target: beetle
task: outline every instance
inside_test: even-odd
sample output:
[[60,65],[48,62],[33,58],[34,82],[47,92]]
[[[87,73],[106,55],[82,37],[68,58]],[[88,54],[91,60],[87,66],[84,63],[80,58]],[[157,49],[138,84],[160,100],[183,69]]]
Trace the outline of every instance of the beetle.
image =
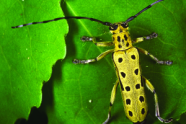
[[63,19],[86,19],[97,22],[109,27],[110,32],[112,36],[113,41],[109,42],[97,42],[95,37],[90,37],[84,36],[80,39],[83,41],[92,41],[95,45],[103,47],[110,46],[114,46],[114,49],[107,50],[94,59],[83,60],[75,59],[73,61],[74,64],[86,64],[98,61],[107,55],[107,54],[112,53],[112,58],[115,68],[118,79],[115,84],[113,88],[111,93],[110,104],[109,108],[108,117],[102,124],[107,124],[111,117],[111,109],[114,103],[117,86],[120,85],[121,94],[123,102],[125,113],[128,119],[132,121],[135,124],[144,124],[145,120],[148,110],[144,89],[144,82],[148,89],[154,94],[155,104],[155,116],[162,122],[168,123],[174,120],[172,118],[166,119],[161,118],[160,115],[158,102],[157,95],[153,86],[146,78],[142,76],[139,63],[139,52],[149,56],[158,64],[171,65],[173,62],[169,60],[163,61],[158,59],[147,51],[141,48],[133,47],[133,43],[137,43],[141,42],[145,40],[149,40],[158,37],[157,33],[152,33],[151,35],[135,38],[137,39],[132,40],[129,33],[129,22],[134,19],[143,12],[150,8],[157,3],[158,3],[164,0],[158,0],[143,9],[135,15],[130,17],[126,21],[117,23],[104,22],[97,19],[85,17],[77,16],[70,16],[57,18],[40,22],[34,22],[26,24],[19,25],[11,28],[19,28],[25,26],[34,24],[47,23],[53,21],[57,21]]

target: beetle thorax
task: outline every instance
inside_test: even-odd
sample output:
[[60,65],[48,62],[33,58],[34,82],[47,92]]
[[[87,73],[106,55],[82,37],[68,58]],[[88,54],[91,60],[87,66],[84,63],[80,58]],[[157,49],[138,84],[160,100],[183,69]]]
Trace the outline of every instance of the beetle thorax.
[[130,48],[131,46],[132,48],[132,43],[129,33],[128,28],[129,30],[128,26],[126,27],[123,26],[122,23],[115,23],[114,26],[109,28],[111,33],[112,33],[113,42],[115,45],[115,51],[122,50],[126,50]]

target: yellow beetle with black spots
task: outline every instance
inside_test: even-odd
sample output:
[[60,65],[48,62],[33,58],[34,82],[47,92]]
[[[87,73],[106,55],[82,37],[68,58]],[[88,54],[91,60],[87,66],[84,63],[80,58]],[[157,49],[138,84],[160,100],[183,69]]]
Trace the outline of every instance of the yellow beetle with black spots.
[[113,41],[109,42],[96,42],[96,37],[88,37],[84,36],[80,39],[83,41],[92,41],[95,45],[104,47],[109,46],[115,46],[114,49],[108,50],[98,56],[94,59],[82,60],[74,59],[73,62],[75,64],[86,64],[92,62],[98,61],[107,55],[107,54],[112,53],[112,58],[116,70],[116,74],[118,78],[112,90],[111,95],[108,117],[102,124],[107,124],[111,117],[111,109],[114,102],[116,91],[118,84],[120,85],[122,100],[123,98],[123,103],[126,116],[130,120],[135,124],[144,124],[145,120],[148,110],[144,89],[144,82],[148,89],[154,94],[155,102],[155,116],[162,122],[168,123],[172,121],[172,118],[168,119],[164,119],[160,117],[158,102],[157,96],[155,90],[153,86],[145,77],[141,76],[139,61],[139,51],[149,56],[159,64],[171,65],[173,63],[170,60],[164,61],[159,60],[154,56],[144,49],[133,47],[133,43],[138,43],[147,40],[152,39],[157,37],[157,33],[153,33],[147,36],[137,38],[131,41],[131,36],[130,38],[128,23],[134,19],[143,12],[151,7],[155,4],[164,0],[157,0],[157,1],[148,6],[139,12],[135,15],[128,18],[125,22],[115,23],[113,24],[109,22],[103,22],[99,20],[92,18],[75,16],[69,17],[62,17],[40,22],[34,22],[13,27],[11,28],[17,28],[29,25],[35,24],[46,23],[63,19],[86,19],[98,22],[109,27],[110,32],[112,33],[112,37]]

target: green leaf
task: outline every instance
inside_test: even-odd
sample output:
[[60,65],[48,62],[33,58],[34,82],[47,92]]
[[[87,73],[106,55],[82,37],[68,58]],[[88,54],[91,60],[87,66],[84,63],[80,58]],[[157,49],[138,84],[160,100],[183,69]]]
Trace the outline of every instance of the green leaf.
[[179,121],[177,121],[181,124],[184,124],[186,122],[186,118],[184,117],[186,117],[186,113],[185,113],[183,114],[182,114]]
[[[67,57],[64,62],[58,61],[54,67],[52,76],[48,83],[45,84],[43,88],[43,101],[41,107],[48,114],[48,123],[56,124],[60,123],[69,124],[93,124],[102,123],[107,117],[110,95],[113,85],[116,80],[115,70],[111,58],[111,54],[98,62],[85,65],[75,65],[71,62],[74,58],[83,59],[87,59],[94,58],[107,49],[96,47],[92,42],[81,42],[79,37],[86,36],[95,36],[100,37],[103,35],[103,41],[111,39],[109,38],[108,27],[102,25],[88,20],[68,20],[70,27],[70,31],[66,39],[67,43]],[[148,79],[149,79],[156,89],[158,97],[161,116],[165,118],[173,117],[175,121],[179,119],[181,114],[186,111],[185,86],[185,53],[184,42],[186,39],[184,36],[186,31],[185,14],[186,1],[183,1],[166,0],[160,3],[159,3],[137,17],[134,21],[130,22],[130,30],[132,38],[148,35],[156,31],[159,35],[157,39],[143,42],[137,45],[147,50],[161,60],[173,60],[174,62],[172,66],[158,65],[152,60],[148,56],[140,55],[140,59],[142,74]],[[135,14],[151,3],[156,0],[147,1],[143,0],[139,2],[133,0],[127,1],[115,1],[111,0],[103,1],[95,1],[97,0],[87,1],[62,1],[62,8],[66,16],[81,16],[90,17],[114,23],[115,22],[125,21],[129,17]],[[118,90],[112,110],[111,124],[116,124],[120,123],[125,124],[133,124],[125,116],[119,91]],[[161,122],[154,116],[154,96],[150,91],[146,90],[146,94],[148,99],[149,113],[147,117],[147,124],[160,124]],[[45,32],[46,26],[54,27],[55,25],[59,26],[58,21],[53,23],[43,24]],[[33,13],[40,13],[38,8],[32,10]],[[35,32],[41,25],[35,26]],[[43,18],[40,20],[47,20],[52,18]],[[36,3],[32,6],[39,5],[40,7],[41,4]],[[39,17],[45,17],[45,14],[44,14]],[[31,25],[30,28],[26,28],[25,30],[31,29]],[[59,50],[62,47],[58,46]],[[54,15],[53,18],[58,17]],[[38,19],[33,21],[39,21]],[[55,33],[54,36],[58,36]],[[31,108],[29,106],[27,110]],[[24,18],[29,19],[30,17]],[[21,109],[16,106],[19,110]],[[56,33],[60,31],[55,31]]]
[[[49,124],[61,123],[66,124],[101,124],[107,117],[111,90],[116,80],[115,70],[111,58],[111,54],[98,62],[92,63],[85,65],[75,65],[71,62],[74,58],[81,59],[88,59],[96,57],[108,48],[101,48],[96,46],[90,42],[81,42],[79,37],[86,36],[95,36],[108,35],[108,37],[103,36],[103,40],[109,40],[108,27],[102,25],[98,23],[87,20],[68,20],[70,28],[66,39],[67,45],[67,57],[62,63],[58,62],[54,69],[52,77],[43,89],[44,93],[44,100],[41,108],[47,112]],[[157,39],[143,42],[137,45],[147,50],[161,60],[173,60],[174,64],[170,66],[154,64],[156,63],[148,57],[141,54],[140,59],[142,74],[151,81],[156,90],[158,97],[161,116],[165,118],[173,117],[176,121],[180,115],[186,111],[185,84],[185,52],[186,52],[184,44],[186,40],[184,36],[186,29],[186,25],[184,17],[186,3],[182,1],[166,0],[155,5],[151,8],[143,13],[129,24],[132,38],[148,35],[156,31],[159,35]],[[94,18],[107,22],[117,22],[124,21],[141,10],[145,7],[154,2],[154,0],[147,1],[143,0],[136,2],[135,0],[125,1],[112,1],[114,0],[101,1],[93,0],[89,1],[76,0],[72,1],[62,1],[62,8],[65,13],[65,16],[82,16]],[[133,124],[125,116],[119,91],[118,90],[112,110],[111,124],[116,124],[120,123],[125,124]],[[148,90],[146,90],[148,100],[149,112],[147,119],[147,124],[158,124],[162,123],[155,117],[154,95]],[[50,99],[49,96],[53,93]]]
[[33,106],[39,107],[41,103],[42,98],[42,94],[41,90],[44,81],[48,81],[51,75],[52,71],[52,67],[58,59],[64,59],[66,52],[66,46],[64,40],[64,35],[68,33],[68,28],[67,24],[65,20],[57,22],[52,22],[49,24],[43,24],[33,25],[21,28],[12,29],[11,27],[19,25],[36,21],[40,21],[49,19],[53,19],[55,17],[63,16],[60,5],[58,0],[49,1],[51,0],[43,1],[25,0],[1,0],[0,9],[0,15],[1,19],[0,24],[1,25],[0,36],[1,40],[0,45],[0,99],[0,124],[12,124],[19,118],[28,118],[30,111]]

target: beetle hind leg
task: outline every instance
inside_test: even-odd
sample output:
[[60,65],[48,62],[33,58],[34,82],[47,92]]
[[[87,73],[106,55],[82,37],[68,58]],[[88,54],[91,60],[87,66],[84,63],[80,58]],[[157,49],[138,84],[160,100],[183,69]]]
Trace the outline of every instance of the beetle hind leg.
[[160,121],[165,123],[169,123],[173,121],[173,118],[166,119],[166,120],[162,118],[158,115],[155,116],[160,120]]
[[114,102],[117,88],[119,81],[118,79],[113,87],[111,94],[110,103],[108,115],[107,119],[102,123],[104,124],[108,124],[109,121],[111,117],[111,109]]
[[168,123],[172,121],[174,120],[172,118],[166,119],[161,118],[160,115],[158,101],[157,95],[155,91],[155,89],[151,83],[144,77],[141,78],[144,80],[144,81],[148,89],[154,94],[155,104],[155,115],[161,122]]
[[110,119],[111,115],[112,114],[108,113],[108,118],[102,123],[104,124],[108,124],[108,123]]

